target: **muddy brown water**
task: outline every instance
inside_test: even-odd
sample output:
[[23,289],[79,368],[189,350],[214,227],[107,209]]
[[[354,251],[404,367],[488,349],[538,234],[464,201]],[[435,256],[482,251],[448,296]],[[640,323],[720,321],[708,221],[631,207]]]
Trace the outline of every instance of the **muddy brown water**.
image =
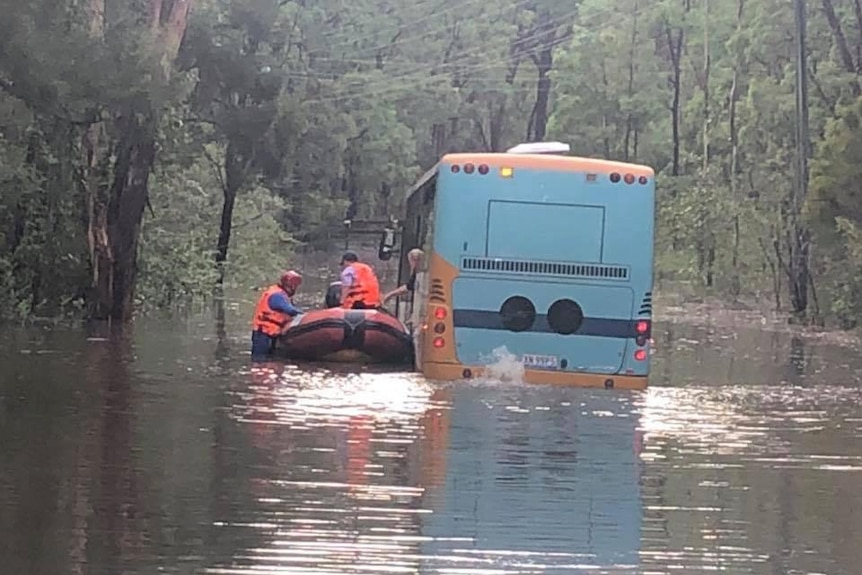
[[94,338],[74,329],[7,330],[0,338],[0,570],[10,574],[398,574],[657,573],[858,574],[862,560],[862,363],[854,350],[810,345],[787,334],[671,323],[655,326],[656,356],[650,390],[643,392],[568,389],[490,381],[444,384],[425,381],[417,374],[276,363],[250,366],[244,306],[229,313],[229,327],[220,339],[207,314],[188,321],[141,320],[127,337]]

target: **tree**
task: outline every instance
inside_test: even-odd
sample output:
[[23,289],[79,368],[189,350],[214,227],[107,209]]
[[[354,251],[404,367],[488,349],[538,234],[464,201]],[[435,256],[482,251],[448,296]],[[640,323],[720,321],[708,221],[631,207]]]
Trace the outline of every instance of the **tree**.
[[[132,50],[135,66],[150,79],[148,83],[112,101],[105,102],[94,109],[96,117],[107,117],[108,126],[96,121],[88,127],[84,147],[86,160],[84,178],[88,193],[88,237],[90,242],[93,285],[89,300],[92,317],[126,321],[132,318],[140,229],[148,197],[149,176],[156,160],[156,141],[160,115],[165,104],[157,99],[169,87],[172,70],[187,24],[193,0],[149,0],[137,13],[133,7],[129,16],[139,23],[134,28],[118,17],[116,21],[105,20],[106,0],[90,0],[88,13],[90,34],[102,42],[106,50],[119,49],[122,54]],[[126,34],[136,40],[137,45],[127,46]]]

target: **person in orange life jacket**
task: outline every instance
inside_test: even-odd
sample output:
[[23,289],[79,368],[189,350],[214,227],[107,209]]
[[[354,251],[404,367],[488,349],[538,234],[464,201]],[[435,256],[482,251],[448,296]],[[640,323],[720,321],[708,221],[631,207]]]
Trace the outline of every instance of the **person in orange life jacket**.
[[341,261],[342,271],[340,276],[341,286],[341,307],[347,309],[378,309],[381,304],[381,299],[379,283],[375,273],[369,265],[359,262],[356,254],[348,251],[344,253]]
[[252,339],[251,352],[253,358],[264,358],[271,355],[277,340],[292,317],[302,313],[300,309],[295,306],[292,299],[302,282],[302,275],[292,270],[283,273],[278,284],[271,286],[264,291],[260,298],[256,307],[252,324]]

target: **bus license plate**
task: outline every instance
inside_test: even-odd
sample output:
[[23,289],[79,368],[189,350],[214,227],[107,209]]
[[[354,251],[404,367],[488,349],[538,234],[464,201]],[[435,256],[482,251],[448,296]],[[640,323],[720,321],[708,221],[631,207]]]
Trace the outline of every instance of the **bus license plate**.
[[558,358],[555,356],[543,355],[525,354],[522,358],[522,362],[525,368],[550,369],[558,369]]

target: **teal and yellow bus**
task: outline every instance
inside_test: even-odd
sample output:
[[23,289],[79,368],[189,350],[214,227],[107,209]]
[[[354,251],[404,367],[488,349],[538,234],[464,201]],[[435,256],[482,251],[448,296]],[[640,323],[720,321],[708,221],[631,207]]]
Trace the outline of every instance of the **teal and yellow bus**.
[[501,352],[524,364],[524,381],[594,387],[645,389],[650,368],[655,194],[655,171],[647,166],[572,156],[523,145],[504,153],[458,153],[446,155],[409,190],[401,233],[400,282],[410,276],[405,253],[418,246],[425,251],[425,269],[419,275],[412,305],[399,305],[398,315],[413,327],[416,346],[416,368],[431,380],[455,380],[479,377]]

